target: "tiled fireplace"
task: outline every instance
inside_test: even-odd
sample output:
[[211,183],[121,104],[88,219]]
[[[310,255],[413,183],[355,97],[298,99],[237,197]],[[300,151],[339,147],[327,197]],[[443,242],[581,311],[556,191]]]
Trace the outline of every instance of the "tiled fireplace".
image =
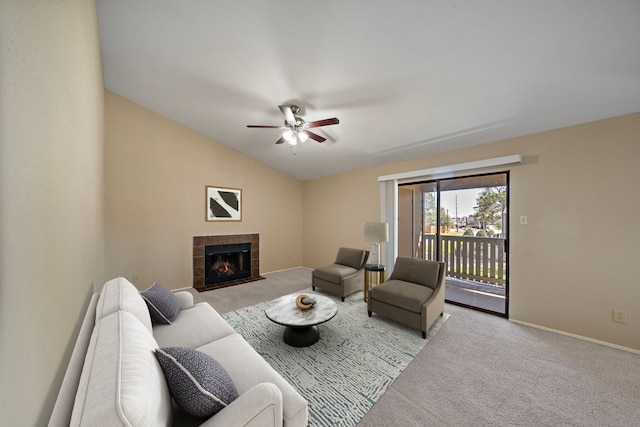
[[259,234],[245,234],[243,235],[229,235],[197,236],[193,237],[193,287],[200,292],[263,279],[259,274]]

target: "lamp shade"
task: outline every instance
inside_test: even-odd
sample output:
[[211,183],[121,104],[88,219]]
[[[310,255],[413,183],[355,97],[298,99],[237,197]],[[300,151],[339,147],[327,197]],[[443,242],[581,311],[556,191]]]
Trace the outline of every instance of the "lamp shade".
[[364,240],[371,242],[388,242],[388,223],[384,223],[366,222],[364,229]]

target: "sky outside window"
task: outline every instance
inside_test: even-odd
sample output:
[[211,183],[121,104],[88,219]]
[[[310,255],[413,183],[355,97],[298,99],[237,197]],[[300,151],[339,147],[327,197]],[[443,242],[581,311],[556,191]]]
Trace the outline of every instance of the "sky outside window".
[[474,188],[472,189],[445,191],[441,192],[440,196],[441,206],[448,211],[449,216],[452,218],[456,216],[456,194],[457,196],[457,216],[460,218],[474,214],[475,212],[474,208],[477,204],[476,200],[479,193],[483,191],[483,189]]

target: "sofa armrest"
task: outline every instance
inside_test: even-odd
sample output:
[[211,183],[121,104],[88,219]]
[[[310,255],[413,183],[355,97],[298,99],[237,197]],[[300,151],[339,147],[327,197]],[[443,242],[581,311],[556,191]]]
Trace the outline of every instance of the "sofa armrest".
[[229,405],[202,424],[201,427],[226,427],[231,426],[264,427],[280,427],[283,425],[282,402],[282,395],[280,390],[274,383],[261,383],[254,386],[241,395]]
[[178,291],[174,293],[177,298],[179,299],[180,303],[180,309],[182,310],[190,308],[194,306],[194,298],[193,296],[190,292],[186,291]]

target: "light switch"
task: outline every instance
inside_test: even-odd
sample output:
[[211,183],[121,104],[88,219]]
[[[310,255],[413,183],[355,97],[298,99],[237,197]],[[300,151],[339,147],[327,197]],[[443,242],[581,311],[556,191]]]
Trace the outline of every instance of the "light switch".
[[524,215],[522,216],[520,216],[520,224],[523,225],[527,225],[528,223],[528,217]]

